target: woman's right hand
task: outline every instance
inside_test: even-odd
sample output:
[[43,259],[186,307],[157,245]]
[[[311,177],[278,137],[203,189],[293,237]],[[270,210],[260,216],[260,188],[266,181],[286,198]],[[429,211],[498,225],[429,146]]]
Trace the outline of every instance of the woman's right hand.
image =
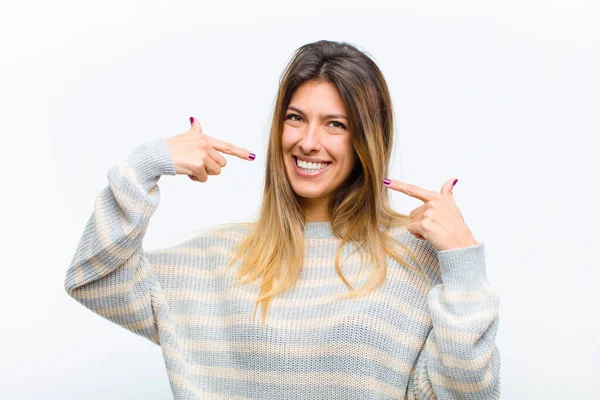
[[195,181],[204,182],[208,181],[208,175],[218,175],[226,164],[226,160],[219,152],[236,156],[242,159],[252,161],[256,157],[253,153],[229,143],[218,140],[202,133],[202,128],[198,120],[190,117],[192,124],[190,130],[185,133],[174,136],[165,140],[172,155],[175,164],[176,174],[186,174],[191,179]]

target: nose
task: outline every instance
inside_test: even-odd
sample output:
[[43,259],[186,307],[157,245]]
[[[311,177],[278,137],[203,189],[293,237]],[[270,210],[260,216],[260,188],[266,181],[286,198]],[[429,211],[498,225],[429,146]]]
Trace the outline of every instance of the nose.
[[321,132],[318,126],[312,125],[314,126],[308,126],[304,132],[299,146],[304,153],[318,152],[320,149]]

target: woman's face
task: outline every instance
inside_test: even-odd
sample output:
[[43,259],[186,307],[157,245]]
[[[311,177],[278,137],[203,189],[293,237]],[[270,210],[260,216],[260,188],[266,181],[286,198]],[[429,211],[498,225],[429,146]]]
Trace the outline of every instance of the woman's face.
[[286,111],[282,139],[282,147],[287,177],[295,193],[302,198],[310,201],[327,202],[336,189],[345,181],[354,166],[355,158],[351,142],[351,134],[348,130],[347,114],[340,96],[335,86],[328,82],[307,81],[296,89]]

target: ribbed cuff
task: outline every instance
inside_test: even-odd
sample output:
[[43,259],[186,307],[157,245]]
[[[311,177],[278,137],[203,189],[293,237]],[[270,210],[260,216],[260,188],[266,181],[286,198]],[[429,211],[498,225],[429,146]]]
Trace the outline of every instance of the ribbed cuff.
[[138,180],[149,190],[161,175],[176,175],[175,165],[170,151],[164,139],[160,137],[143,143],[134,149],[132,153],[128,156],[126,161],[136,173]]
[[446,289],[457,291],[472,291],[481,289],[489,285],[487,278],[484,249],[484,242],[478,242],[478,244],[469,247],[456,249],[438,251],[437,253],[440,265],[442,280]]

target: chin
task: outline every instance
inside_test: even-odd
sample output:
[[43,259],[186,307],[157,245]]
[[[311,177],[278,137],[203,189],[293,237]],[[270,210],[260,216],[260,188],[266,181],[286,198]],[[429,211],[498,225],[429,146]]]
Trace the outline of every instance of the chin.
[[321,198],[326,197],[330,194],[327,192],[316,190],[304,189],[300,189],[302,190],[294,190],[295,194],[301,198],[304,199],[308,199],[312,200]]

